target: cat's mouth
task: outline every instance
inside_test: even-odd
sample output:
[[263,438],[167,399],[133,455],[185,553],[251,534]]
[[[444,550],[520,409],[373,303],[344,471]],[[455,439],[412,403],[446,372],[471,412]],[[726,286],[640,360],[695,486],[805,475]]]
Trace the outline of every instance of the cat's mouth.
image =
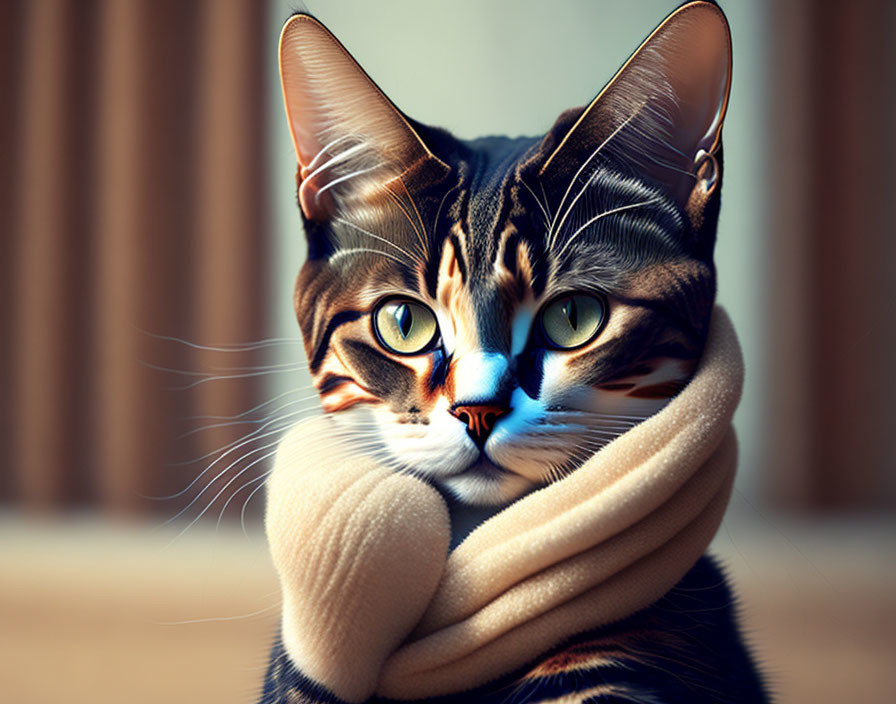
[[535,488],[537,484],[518,473],[491,460],[483,450],[479,456],[465,468],[456,474],[436,479],[436,483],[447,489],[449,493],[462,503],[474,506],[501,506],[506,505]]
[[490,459],[485,452],[481,452],[479,457],[464,469],[454,476],[460,476],[472,474],[477,474],[487,478],[496,478],[511,473],[511,471],[499,465]]

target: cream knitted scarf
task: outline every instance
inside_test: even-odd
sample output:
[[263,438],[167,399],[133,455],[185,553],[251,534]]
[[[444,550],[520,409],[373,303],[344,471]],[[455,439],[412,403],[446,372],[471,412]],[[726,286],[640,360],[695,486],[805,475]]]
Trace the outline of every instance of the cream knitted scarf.
[[731,492],[736,462],[736,442],[730,422],[741,393],[743,366],[736,335],[725,312],[715,309],[705,352],[691,383],[661,411],[615,439],[567,477],[523,497],[478,527],[449,555],[450,526],[444,501],[434,489],[414,477],[396,474],[363,457],[320,451],[320,437],[298,427],[283,440],[269,484],[266,529],[283,591],[283,638],[286,651],[298,669],[347,701],[360,702],[375,693],[397,699],[412,699],[463,691],[518,668],[571,635],[629,616],[662,596],[693,566],[716,532]]

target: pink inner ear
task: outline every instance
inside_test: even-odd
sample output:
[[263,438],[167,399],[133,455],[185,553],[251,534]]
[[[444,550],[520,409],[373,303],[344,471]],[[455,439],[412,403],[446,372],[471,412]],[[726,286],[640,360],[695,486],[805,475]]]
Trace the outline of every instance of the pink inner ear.
[[299,205],[308,220],[321,221],[331,216],[334,211],[334,205],[331,194],[325,193],[320,193],[321,180],[317,179],[308,180],[307,176],[312,172],[299,164],[297,174],[297,188]]
[[618,160],[632,164],[635,171],[663,184],[684,205],[695,183],[695,160],[700,150],[711,153],[717,149],[730,88],[731,72],[731,45],[727,22],[719,7],[705,2],[693,2],[673,12],[647,39],[585,111],[542,168],[543,175],[552,169],[561,179],[566,178],[598,149],[604,150]]
[[731,52],[729,31],[726,21],[717,8],[701,3],[689,11],[685,8],[681,19],[668,27],[668,45],[665,71],[661,71],[678,98],[679,120],[675,127],[679,134],[679,147],[684,147],[685,153],[694,158],[700,149],[710,154],[716,147],[729,93],[731,70]]
[[[357,184],[349,180],[359,175],[382,182],[395,177],[423,159],[435,159],[407,121],[332,34],[315,19],[307,15],[294,15],[284,26],[280,40],[280,59],[281,81],[288,120],[299,164],[299,176],[302,181],[300,201],[306,216],[313,219],[324,219],[330,215],[341,194]],[[342,184],[346,187],[333,188],[334,184]]]

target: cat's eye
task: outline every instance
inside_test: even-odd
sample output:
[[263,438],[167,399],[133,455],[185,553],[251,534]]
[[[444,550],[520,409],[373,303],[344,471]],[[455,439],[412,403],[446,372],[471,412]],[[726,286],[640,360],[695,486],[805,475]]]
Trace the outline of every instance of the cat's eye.
[[593,339],[604,323],[606,316],[606,306],[602,300],[592,295],[577,293],[573,293],[556,298],[545,306],[541,315],[541,323],[545,338],[552,346],[562,349],[572,349],[583,345]]
[[388,350],[401,354],[418,354],[429,350],[436,341],[438,334],[438,325],[434,313],[422,303],[410,299],[394,298],[385,301],[378,306],[373,315],[373,324],[378,340]]

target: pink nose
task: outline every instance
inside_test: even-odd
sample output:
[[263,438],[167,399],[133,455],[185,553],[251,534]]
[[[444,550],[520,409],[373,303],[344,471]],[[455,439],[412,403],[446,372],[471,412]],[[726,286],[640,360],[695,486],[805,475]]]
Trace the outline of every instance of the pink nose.
[[452,414],[467,425],[467,432],[478,446],[482,447],[499,417],[507,413],[509,409],[505,407],[494,405],[456,405],[451,410]]

